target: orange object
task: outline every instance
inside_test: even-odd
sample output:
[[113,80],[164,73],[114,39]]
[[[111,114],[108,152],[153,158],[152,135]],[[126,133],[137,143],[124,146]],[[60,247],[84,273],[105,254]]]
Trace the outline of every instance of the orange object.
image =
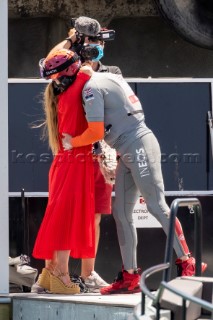
[[71,143],[72,147],[79,147],[88,145],[95,142],[103,139],[104,135],[104,122],[89,122],[88,125],[88,127],[81,135],[71,138]]

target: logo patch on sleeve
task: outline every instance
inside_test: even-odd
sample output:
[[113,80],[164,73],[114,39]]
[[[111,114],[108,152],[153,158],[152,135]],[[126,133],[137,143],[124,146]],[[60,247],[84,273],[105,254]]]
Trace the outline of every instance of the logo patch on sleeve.
[[84,97],[86,101],[88,101],[94,99],[94,97],[93,92],[91,88],[87,88],[86,90],[85,88],[83,95],[84,93]]
[[134,95],[129,96],[129,99],[132,104],[133,104],[139,101],[139,100],[136,95],[132,94]]

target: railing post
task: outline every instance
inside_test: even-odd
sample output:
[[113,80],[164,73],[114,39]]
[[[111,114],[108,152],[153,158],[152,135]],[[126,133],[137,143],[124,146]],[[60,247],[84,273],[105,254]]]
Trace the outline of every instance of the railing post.
[[[147,295],[150,299],[154,301],[155,299],[156,298],[154,294],[150,292],[146,285],[146,280],[150,275],[160,271],[166,270],[164,269],[169,268],[169,264],[167,262],[166,264],[164,263],[150,268],[143,272],[140,281],[140,285],[142,294],[141,305],[141,315],[145,315],[145,298]],[[160,314],[160,304],[158,305],[159,309],[157,312]],[[158,320],[158,318],[155,319]]]
[[170,214],[169,229],[166,244],[165,257],[164,262],[168,262],[170,265],[170,267],[164,271],[163,276],[163,280],[167,282],[170,280],[171,276],[172,257],[173,248],[174,238],[175,220],[178,208],[178,203],[177,201],[173,201],[171,208]]
[[185,320],[186,320],[186,309],[187,311],[186,306],[186,301],[183,297],[182,300],[182,319]]
[[21,252],[25,254],[26,238],[26,210],[25,195],[25,191],[23,188],[21,191],[21,204],[22,210],[23,226],[23,234],[22,245],[22,249],[23,251]]
[[145,300],[146,296],[144,292],[143,294],[143,290],[142,292],[141,307],[141,315],[144,315],[145,313]]
[[201,276],[202,272],[202,266],[201,268],[202,258],[202,207],[200,206],[195,206],[195,218],[194,216],[195,222],[195,230],[194,234],[195,240],[195,251],[196,267],[195,276]]
[[195,275],[200,277],[201,273],[201,263],[202,259],[201,255],[202,247],[202,210],[200,202],[197,198],[187,198],[185,199],[176,199],[172,202],[170,210],[170,218],[168,234],[167,238],[165,254],[165,258],[164,262],[166,263],[170,263],[170,268],[169,268],[164,271],[163,278],[164,281],[167,282],[170,280],[171,276],[172,255],[173,249],[174,238],[175,226],[175,221],[177,213],[179,207],[189,206],[191,205],[195,206],[195,217],[194,215],[195,223],[195,230],[194,235],[195,239],[194,241],[196,265],[196,271]]

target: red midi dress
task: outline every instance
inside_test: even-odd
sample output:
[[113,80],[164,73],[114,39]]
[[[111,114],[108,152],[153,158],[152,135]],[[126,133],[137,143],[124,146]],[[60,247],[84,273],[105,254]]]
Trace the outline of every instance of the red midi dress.
[[105,179],[101,171],[100,166],[100,165],[97,159],[93,159],[94,170],[94,174],[95,194],[95,213],[104,214],[111,214],[111,199],[112,195],[113,185],[106,183]]
[[[33,257],[41,259],[52,259],[54,251],[63,250],[70,250],[70,256],[77,258],[90,258],[95,256],[94,212],[95,214],[94,203],[94,177],[91,145],[82,147],[74,148],[68,151],[63,151],[61,142],[61,147],[54,159],[49,172],[49,195],[47,207],[35,243],[33,251]],[[82,100],[81,95],[83,87],[89,76],[83,73],[79,72],[75,81],[66,91],[59,95],[58,106],[58,124],[60,137],[64,132],[74,136],[80,135],[87,127],[87,123],[82,105]]]

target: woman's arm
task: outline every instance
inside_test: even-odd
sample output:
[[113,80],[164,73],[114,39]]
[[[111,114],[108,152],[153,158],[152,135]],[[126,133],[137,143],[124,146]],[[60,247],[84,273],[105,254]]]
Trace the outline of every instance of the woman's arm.
[[70,29],[69,33],[69,37],[62,41],[52,48],[48,55],[53,52],[57,50],[64,49],[71,49],[73,45],[76,41],[77,40],[76,35],[76,31],[73,27],[73,29]]

